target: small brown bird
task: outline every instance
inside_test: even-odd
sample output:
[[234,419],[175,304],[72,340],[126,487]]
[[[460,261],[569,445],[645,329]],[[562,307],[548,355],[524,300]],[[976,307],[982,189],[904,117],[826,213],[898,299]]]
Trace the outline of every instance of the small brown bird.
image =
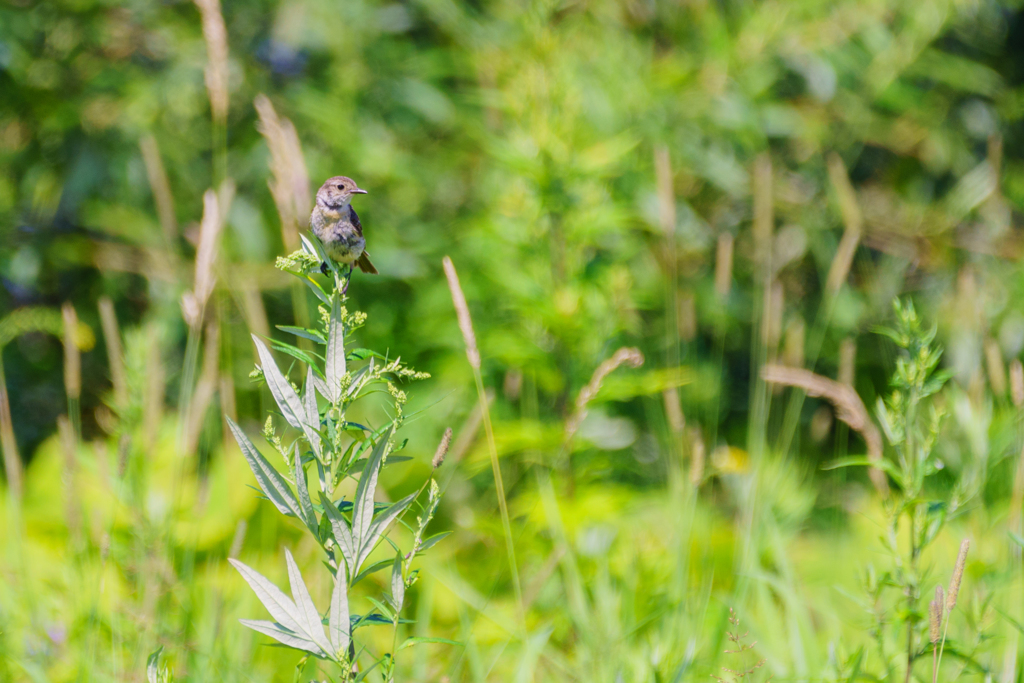
[[[310,223],[313,232],[322,242],[328,257],[337,262],[348,266],[348,276],[351,277],[353,265],[358,266],[364,273],[374,274],[378,273],[365,250],[365,239],[360,221],[350,202],[355,194],[367,194],[366,190],[360,189],[352,179],[344,176],[336,176],[326,180],[317,193],[315,206],[311,214]],[[327,263],[323,263],[320,268],[325,275],[330,271]]]

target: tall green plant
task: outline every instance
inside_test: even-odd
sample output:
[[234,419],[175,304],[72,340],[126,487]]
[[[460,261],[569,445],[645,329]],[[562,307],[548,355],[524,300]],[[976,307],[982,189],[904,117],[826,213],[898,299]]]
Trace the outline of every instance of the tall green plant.
[[[322,352],[309,353],[287,342],[272,342],[272,347],[306,365],[305,382],[301,395],[281,371],[265,342],[254,336],[260,364],[252,376],[266,383],[285,422],[294,430],[294,440],[277,432],[273,417],[269,415],[262,435],[288,466],[284,473],[265,458],[233,420],[228,423],[264,494],[281,514],[298,519],[322,548],[335,583],[326,620],[313,601],[290,551],[285,550],[291,598],[253,569],[236,560],[231,560],[272,616],[273,620],[242,620],[243,625],[271,637],[286,646],[337,665],[339,682],[358,682],[379,665],[384,681],[394,681],[396,652],[426,639],[412,637],[399,644],[397,638],[407,588],[415,582],[414,559],[448,534],[424,535],[440,501],[440,489],[432,477],[416,492],[392,504],[373,503],[381,468],[408,459],[395,454],[405,446],[394,437],[404,420],[405,395],[398,383],[429,376],[369,349],[346,350],[346,342],[367,318],[362,312],[348,312],[342,292],[345,281],[332,262],[333,288],[325,289],[314,279],[321,262],[330,262],[318,241],[303,238],[302,249],[278,261],[278,267],[300,278],[321,302],[319,325],[309,328],[277,326],[281,330],[316,343]],[[350,589],[368,574],[391,565],[390,594],[370,601],[376,609],[363,614],[354,613],[349,601]],[[374,428],[346,418],[353,404],[383,388],[391,395],[393,414],[386,424]],[[368,654],[373,663],[361,671],[357,664],[364,650],[356,645],[355,630],[370,624],[391,624],[394,634],[391,651],[380,656]],[[427,495],[414,526],[412,547],[404,554],[389,536],[389,527],[401,518],[426,490]],[[353,500],[335,498],[336,488],[346,479],[358,475],[358,486]],[[367,564],[372,552],[385,539],[396,551],[394,558]],[[315,503],[307,484],[307,466],[315,470],[318,484]],[[435,469],[444,454],[434,459]]]
[[870,568],[867,575],[867,589],[874,608],[876,623],[873,631],[882,661],[888,661],[885,632],[889,620],[886,602],[890,589],[897,588],[902,594],[894,608],[897,639],[902,639],[905,662],[904,681],[910,681],[916,659],[929,651],[926,644],[930,639],[935,645],[934,627],[945,615],[940,612],[929,620],[920,606],[922,577],[921,554],[935,539],[951,514],[960,507],[969,493],[958,483],[950,491],[926,486],[926,481],[944,467],[934,448],[944,415],[943,403],[934,400],[951,375],[948,371],[937,369],[943,350],[934,342],[936,328],[926,330],[911,301],[902,302],[897,299],[894,303],[896,318],[894,327],[879,327],[877,331],[892,340],[901,350],[890,383],[891,391],[877,402],[876,413],[893,455],[877,462],[855,457],[841,461],[836,466],[856,464],[880,467],[897,486],[886,502],[887,524],[882,540],[891,559],[891,568],[879,576]]

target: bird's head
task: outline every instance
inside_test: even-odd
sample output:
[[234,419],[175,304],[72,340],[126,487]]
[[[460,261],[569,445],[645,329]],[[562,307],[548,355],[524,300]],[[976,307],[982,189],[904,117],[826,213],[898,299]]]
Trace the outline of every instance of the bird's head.
[[327,180],[318,191],[316,200],[318,204],[325,208],[334,209],[342,208],[348,205],[353,195],[358,194],[366,194],[367,191],[359,188],[353,179],[343,176],[335,176]]

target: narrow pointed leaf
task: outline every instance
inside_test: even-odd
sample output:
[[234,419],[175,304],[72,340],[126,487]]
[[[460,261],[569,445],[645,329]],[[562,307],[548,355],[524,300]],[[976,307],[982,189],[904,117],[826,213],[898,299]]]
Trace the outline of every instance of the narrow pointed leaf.
[[294,474],[298,496],[299,510],[301,513],[301,519],[319,541],[319,524],[310,497],[306,477],[305,469],[302,464],[302,459],[301,452],[297,445],[294,450]]
[[329,637],[335,653],[341,653],[348,648],[350,637],[350,617],[347,599],[348,583],[347,571],[344,563],[339,563],[335,584],[332,595],[329,619]]
[[373,374],[375,358],[371,358],[368,365],[361,369],[362,374],[358,376],[358,382],[354,379],[347,391],[346,398],[350,398],[358,394],[369,380]]
[[381,435],[370,457],[367,462],[359,482],[354,500],[355,508],[353,519],[353,536],[358,547],[362,547],[371,525],[374,508],[374,496],[380,467],[384,456],[389,449],[389,442],[395,425],[391,425],[389,429]]
[[263,492],[281,513],[287,516],[299,516],[299,505],[285,479],[256,448],[237,424],[228,417],[227,422],[239,446]]
[[384,568],[393,565],[391,560],[384,559],[369,565],[353,578],[350,585],[354,586],[362,579],[371,574]]
[[445,644],[458,646],[463,645],[456,641],[443,638],[421,637],[409,637],[396,649],[399,651],[418,644],[433,643]]
[[315,295],[319,299],[325,304],[330,305],[330,298],[324,291],[321,286],[307,276],[303,280]]
[[334,537],[349,568],[349,573],[359,572],[356,563],[356,551],[353,536],[348,524],[337,508],[324,493],[320,491],[320,501],[331,524]]
[[388,526],[409,506],[419,493],[415,492],[395,503],[373,521],[361,545],[357,560],[360,565],[368,557]]
[[328,387],[326,382],[318,376],[314,375],[313,381],[317,391],[326,399],[330,400],[329,392]]
[[294,335],[303,338],[310,340],[322,345],[326,343],[326,341],[321,333],[315,330],[293,326],[283,325],[276,325],[275,327],[280,330]]
[[330,650],[330,645],[325,635],[320,615],[314,604],[290,551],[286,548],[285,553],[290,583],[295,604],[299,612],[301,630],[300,634],[306,636],[326,652]]
[[229,562],[236,568],[254,591],[257,597],[274,619],[287,629],[296,632],[301,631],[299,613],[293,601],[262,575],[238,560],[229,557]]
[[304,409],[298,396],[290,384],[280,371],[272,355],[263,342],[257,336],[253,335],[254,340],[267,384],[283,416],[290,425],[297,429],[303,429],[304,419]]
[[150,654],[147,661],[147,679],[148,683],[160,683],[161,674],[160,676],[159,662],[161,654],[163,650],[163,646],[160,646],[158,649]]
[[321,438],[319,433],[320,423],[320,417],[316,400],[314,373],[311,364],[307,369],[307,375],[303,403],[305,413],[304,424],[308,429],[304,429],[313,451],[319,460],[321,454]]
[[445,531],[433,535],[423,540],[418,550],[419,553],[424,552],[440,541],[451,534],[451,531]]
[[400,612],[404,604],[405,588],[405,583],[403,575],[403,559],[401,553],[397,553],[395,558],[393,567],[391,583],[392,603],[396,610]]
[[285,629],[279,624],[270,621],[239,619],[241,624],[260,633],[271,637],[283,644],[293,648],[309,652],[320,657],[328,657],[327,653],[313,642],[289,630]]
[[341,318],[339,297],[334,297],[329,324],[325,371],[325,379],[332,403],[336,403],[341,397],[341,381],[346,372],[346,364],[344,344],[344,328]]

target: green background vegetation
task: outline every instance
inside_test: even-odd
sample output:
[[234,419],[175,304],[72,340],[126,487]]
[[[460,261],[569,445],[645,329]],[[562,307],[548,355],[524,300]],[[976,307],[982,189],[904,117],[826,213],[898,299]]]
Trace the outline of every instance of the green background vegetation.
[[[311,183],[295,190],[308,201],[324,177],[348,174],[371,193],[356,202],[380,276],[355,275],[348,305],[369,315],[357,340],[433,375],[408,387],[407,462],[381,477],[390,501],[416,490],[445,427],[455,428],[455,446],[438,475],[445,495],[431,531],[455,531],[423,558],[409,633],[458,640],[463,646],[423,645],[403,653],[398,681],[700,681],[765,660],[752,680],[904,680],[905,623],[926,634],[926,597],[948,578],[962,537],[973,543],[940,677],[1017,683],[1023,668],[1017,624],[1024,622],[1021,557],[1022,421],[1010,370],[1024,348],[1021,212],[1024,208],[1024,16],[1018,2],[861,0],[849,2],[447,0],[224,2],[227,53],[218,52],[216,6],[187,2],[10,1],[0,6],[0,336],[10,424],[24,470],[20,497],[9,480],[0,490],[0,681],[142,681],[147,654],[159,647],[181,681],[310,680],[317,669],[237,624],[262,609],[226,560],[236,556],[283,585],[283,546],[307,569],[319,561],[314,544],[264,503],[220,416],[228,412],[255,438],[273,402],[248,376],[256,355],[248,334],[311,320],[315,300],[272,267],[295,244],[268,188],[275,167],[253,103],[263,93],[296,130]],[[891,323],[896,296],[911,297],[927,326],[934,324],[952,380],[934,400],[947,414],[934,450],[943,467],[927,482],[923,500],[946,513],[946,526],[922,557],[920,614],[883,586],[896,558],[884,541],[885,509],[864,468],[822,470],[835,457],[864,455],[868,446],[824,401],[759,381],[765,363],[780,362],[851,382],[872,415],[896,365],[898,349],[873,329]],[[523,607],[517,606],[474,380],[440,263],[444,254],[455,262],[473,316],[509,507]],[[204,321],[188,327],[180,299],[193,289],[204,191],[233,184]],[[574,434],[578,394],[619,347],[638,347],[647,361],[610,373]],[[112,386],[111,336],[101,323],[100,302],[110,300],[119,322],[124,372],[120,392]],[[756,645],[748,654],[726,655],[730,606]],[[383,400],[361,417],[374,426],[385,420]],[[313,583],[314,599],[324,606],[331,587]],[[226,75],[227,109],[218,98],[217,73]],[[921,660],[914,675],[927,681],[932,669]]]

